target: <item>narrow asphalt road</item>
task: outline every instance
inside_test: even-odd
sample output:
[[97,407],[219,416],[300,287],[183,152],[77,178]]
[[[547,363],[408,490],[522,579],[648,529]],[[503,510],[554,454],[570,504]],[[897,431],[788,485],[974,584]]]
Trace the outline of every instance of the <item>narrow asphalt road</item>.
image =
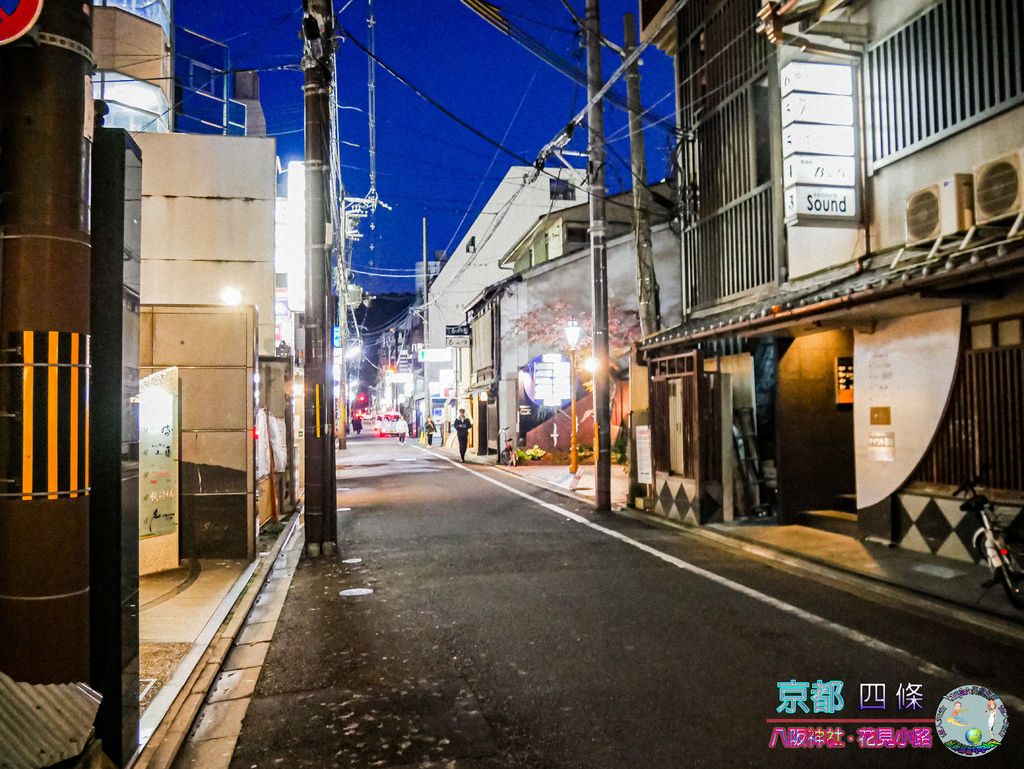
[[[1019,644],[958,626],[940,614],[890,604],[676,532],[615,516],[595,518],[586,506],[534,488],[494,469],[460,465],[411,443],[360,435],[339,468],[340,542],[338,557],[300,561],[238,740],[231,767],[448,767],[458,769],[529,767],[597,769],[762,766],[957,766],[962,759],[937,741],[933,720],[943,695],[960,685],[983,684],[1004,698],[1010,723],[1003,744],[981,759],[985,766],[1019,766],[1024,752],[1024,668]],[[777,731],[810,725],[843,730],[839,747],[784,747]],[[885,728],[934,741],[931,747],[866,747]],[[818,681],[838,696],[810,696]],[[796,711],[785,713],[784,691]]]

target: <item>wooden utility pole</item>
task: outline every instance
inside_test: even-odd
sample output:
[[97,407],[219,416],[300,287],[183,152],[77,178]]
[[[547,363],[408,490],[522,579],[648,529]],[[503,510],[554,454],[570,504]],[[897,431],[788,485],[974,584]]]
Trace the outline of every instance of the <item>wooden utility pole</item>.
[[328,325],[328,299],[330,295],[329,244],[327,240],[327,196],[330,189],[329,172],[331,52],[333,48],[333,13],[330,0],[305,0],[303,26],[305,49],[302,62],[305,75],[304,94],[305,118],[305,165],[306,277],[304,399],[305,498],[306,550],[312,556],[334,549],[337,543],[333,397],[332,371],[333,341]]
[[590,219],[589,231],[591,246],[593,288],[593,353],[596,364],[594,375],[595,444],[596,452],[595,507],[598,512],[610,512],[610,389],[609,338],[605,203],[606,198],[605,175],[605,152],[603,117],[603,99],[596,98],[602,86],[599,0],[587,0],[585,18],[587,43],[588,98],[590,103],[588,118],[589,139]]
[[[635,223],[634,229],[637,255],[637,279],[639,318],[643,338],[660,330],[659,293],[653,257],[650,220],[652,197],[647,185],[646,166],[641,108],[639,62],[634,60],[626,72],[627,94],[628,99],[633,199]],[[624,55],[628,57],[636,47],[636,27],[633,13],[624,14]]]

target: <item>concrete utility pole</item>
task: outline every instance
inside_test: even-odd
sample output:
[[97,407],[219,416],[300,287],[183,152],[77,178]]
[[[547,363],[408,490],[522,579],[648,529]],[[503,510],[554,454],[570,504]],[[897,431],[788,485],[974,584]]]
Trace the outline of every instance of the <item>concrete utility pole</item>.
[[596,363],[594,374],[594,398],[596,441],[596,500],[595,507],[598,512],[610,512],[610,389],[608,299],[605,230],[605,156],[603,117],[603,100],[596,98],[602,86],[599,0],[587,0],[585,18],[587,41],[588,98],[591,102],[588,118],[589,140],[590,210],[590,227],[593,285],[593,353]]
[[[635,59],[628,68],[626,76],[629,117],[633,199],[635,219],[635,237],[637,253],[637,280],[639,316],[642,336],[647,337],[660,329],[659,290],[656,278],[652,247],[650,220],[652,196],[646,185],[647,180],[641,107],[639,62]],[[624,14],[624,54],[627,58],[636,47],[636,26],[633,14]]]
[[85,86],[92,73],[90,5],[77,0],[47,0],[37,23],[38,43],[27,37],[0,48],[0,116],[0,254],[2,258],[0,301],[0,537],[4,550],[0,563],[0,669],[16,680],[38,683],[63,683],[90,680],[90,508],[88,451],[88,403],[90,315],[89,173],[93,107]]
[[306,310],[305,315],[304,417],[306,550],[309,555],[317,556],[336,547],[336,491],[334,449],[333,387],[329,375],[332,371],[333,343],[328,327],[329,265],[329,245],[327,241],[327,193],[330,188],[329,173],[331,51],[333,47],[333,13],[330,0],[304,0],[303,28],[305,40],[305,50],[302,62],[305,75],[304,93],[305,121]]

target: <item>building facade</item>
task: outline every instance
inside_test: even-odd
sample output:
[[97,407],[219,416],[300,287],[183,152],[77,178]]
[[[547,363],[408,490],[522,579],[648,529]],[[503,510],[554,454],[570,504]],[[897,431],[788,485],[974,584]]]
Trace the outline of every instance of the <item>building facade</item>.
[[1024,13],[1017,3],[952,0],[785,4],[786,15],[744,0],[686,3],[673,17],[673,3],[641,2],[644,36],[674,56],[676,66],[683,323],[643,341],[636,376],[649,386],[653,481],[633,493],[656,513],[698,524],[754,517],[837,529],[852,536],[877,538],[926,553],[970,561],[973,528],[950,492],[975,474],[1007,505],[1024,500],[1024,468],[1014,447],[1024,440],[1022,341],[1024,246],[1022,238],[1024,77],[1020,64]]

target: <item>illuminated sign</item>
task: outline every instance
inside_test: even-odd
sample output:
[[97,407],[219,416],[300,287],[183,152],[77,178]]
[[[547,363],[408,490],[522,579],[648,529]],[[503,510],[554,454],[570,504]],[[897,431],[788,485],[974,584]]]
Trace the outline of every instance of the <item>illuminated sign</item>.
[[840,96],[821,94],[794,93],[783,100],[782,121],[784,126],[796,121],[836,125],[853,126],[853,100],[846,96]]
[[856,176],[855,159],[851,157],[844,157],[794,154],[784,159],[784,182],[786,186],[797,184],[805,184],[839,186],[855,186]]
[[858,148],[855,128],[854,73],[851,65],[796,61],[786,64],[780,71],[782,98],[785,216],[788,225],[836,226],[849,227],[859,226],[860,214],[858,204]]
[[419,350],[418,355],[419,362],[436,362],[451,363],[451,351],[447,348],[427,348]]
[[853,156],[855,152],[855,140],[853,128],[849,126],[841,126],[794,123],[783,129],[783,157],[798,153],[819,154],[829,156]]
[[829,64],[801,61],[793,61],[783,67],[780,74],[782,96],[786,96],[795,91],[811,93],[852,96],[853,92],[852,70],[848,64]]
[[794,185],[785,189],[785,214],[787,218],[796,216],[835,217],[856,217],[858,212],[855,188],[817,186],[807,185]]
[[561,407],[571,399],[571,375],[570,362],[560,354],[546,354],[533,359],[527,367],[527,376],[524,382],[524,392],[535,405],[550,407]]

